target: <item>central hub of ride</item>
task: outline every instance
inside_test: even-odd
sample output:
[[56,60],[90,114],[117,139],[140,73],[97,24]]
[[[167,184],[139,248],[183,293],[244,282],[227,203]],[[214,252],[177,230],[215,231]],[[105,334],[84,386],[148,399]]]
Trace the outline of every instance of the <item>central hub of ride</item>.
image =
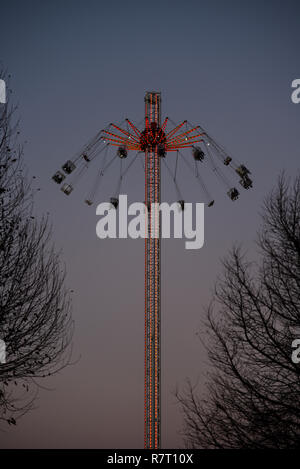
[[156,122],[151,122],[151,124],[144,129],[141,133],[140,138],[140,142],[141,150],[144,151],[148,150],[153,151],[155,150],[155,147],[165,148],[166,140],[166,135],[162,128],[158,126]]

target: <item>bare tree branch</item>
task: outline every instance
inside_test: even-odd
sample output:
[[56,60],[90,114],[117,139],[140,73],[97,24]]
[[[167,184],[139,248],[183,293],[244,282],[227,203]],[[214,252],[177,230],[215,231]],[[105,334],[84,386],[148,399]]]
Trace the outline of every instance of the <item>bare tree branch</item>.
[[206,326],[208,334],[205,340],[211,367],[206,390],[201,399],[191,384],[177,395],[183,411],[185,424],[183,432],[188,446],[203,448],[300,448],[300,367],[291,360],[293,339],[300,338],[300,175],[291,186],[285,174],[281,174],[276,189],[265,199],[262,216],[263,224],[258,239],[260,264],[247,262],[240,248],[235,247],[223,263],[224,268],[223,275],[216,285],[214,298],[207,312]]
[[34,193],[26,177],[23,161],[23,149],[19,141],[18,122],[14,121],[15,109],[8,103],[0,107],[0,338],[5,341],[7,358],[6,363],[0,364],[0,420],[5,420],[10,424],[16,424],[16,419],[32,408],[37,392],[36,379],[51,375],[61,369],[69,362],[71,350],[70,346],[73,329],[70,296],[65,286],[65,272],[59,257],[51,243],[51,229],[47,217],[37,221],[33,211],[33,201]]

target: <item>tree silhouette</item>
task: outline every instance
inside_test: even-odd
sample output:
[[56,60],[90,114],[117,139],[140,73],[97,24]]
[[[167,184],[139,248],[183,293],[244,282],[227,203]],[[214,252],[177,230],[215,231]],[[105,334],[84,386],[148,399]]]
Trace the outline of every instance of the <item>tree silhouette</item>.
[[[40,378],[51,375],[66,365],[70,357],[70,348],[73,326],[71,315],[69,294],[64,285],[65,274],[58,255],[51,244],[51,230],[46,216],[40,221],[34,216],[33,207],[34,192],[24,170],[22,145],[19,144],[19,124],[14,120],[15,110],[10,104],[0,105],[0,339],[5,342],[6,354],[5,363],[0,363],[0,420],[5,420],[10,424],[16,424],[16,419],[31,408],[37,393]],[[7,78],[6,73],[0,72],[0,78]]]
[[195,386],[188,382],[186,388],[177,393],[184,415],[184,435],[187,446],[198,448],[300,448],[300,365],[292,361],[292,342],[300,336],[300,179],[299,174],[291,185],[283,173],[275,189],[265,200],[262,215],[262,226],[258,236],[259,262],[249,263],[239,248],[234,248],[223,263],[224,269],[223,275],[216,285],[214,297],[207,311],[206,332],[204,339],[208,352],[210,367],[204,396],[198,396]]

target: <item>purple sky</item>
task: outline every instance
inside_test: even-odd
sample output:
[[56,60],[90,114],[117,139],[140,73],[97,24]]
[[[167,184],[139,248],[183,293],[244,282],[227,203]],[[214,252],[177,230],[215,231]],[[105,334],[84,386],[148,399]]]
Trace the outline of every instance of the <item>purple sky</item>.
[[[254,251],[254,241],[259,224],[258,214],[263,197],[272,187],[280,171],[285,168],[290,176],[299,168],[299,137],[300,105],[291,104],[291,80],[300,77],[299,44],[299,1],[264,1],[151,1],[105,2],[90,0],[56,1],[12,1],[0,3],[0,58],[11,74],[14,99],[19,105],[22,136],[27,141],[25,155],[29,173],[36,176],[41,191],[36,199],[36,208],[40,213],[50,212],[54,230],[54,239],[66,264],[69,286],[74,289],[74,316],[76,323],[74,342],[74,359],[81,357],[78,362],[44,383],[51,391],[41,390],[36,409],[21,420],[16,427],[1,433],[0,447],[69,447],[130,448],[143,446],[143,417],[144,241],[96,239],[96,209],[87,207],[83,201],[93,181],[93,173],[88,176],[70,197],[66,197],[51,180],[52,174],[92,136],[110,122],[120,122],[127,116],[137,123],[143,118],[145,90],[162,91],[162,114],[176,121],[187,119],[194,123],[200,123],[239,160],[251,169],[255,183],[253,191],[243,191],[239,202],[231,203],[217,179],[209,187],[216,200],[215,207],[205,212],[205,245],[200,251],[186,251],[183,240],[164,240],[162,258],[162,447],[167,448],[182,446],[180,434],[181,416],[172,391],[188,377],[201,385],[207,360],[196,334],[217,275],[220,271],[220,260],[235,241],[242,242],[251,255]],[[130,200],[144,201],[142,165],[136,164],[123,187]],[[202,201],[197,184],[191,185],[187,172],[182,172],[181,189],[187,201]],[[167,175],[163,175],[162,197],[172,201],[176,196]],[[112,170],[103,187],[102,200],[107,200],[115,186]]]

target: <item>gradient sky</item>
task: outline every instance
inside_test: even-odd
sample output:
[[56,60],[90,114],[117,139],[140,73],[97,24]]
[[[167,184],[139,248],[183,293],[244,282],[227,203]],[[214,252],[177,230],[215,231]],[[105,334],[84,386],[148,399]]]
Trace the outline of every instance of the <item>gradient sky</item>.
[[[182,440],[179,434],[182,420],[178,405],[172,393],[188,376],[201,387],[206,358],[196,333],[216,278],[220,271],[220,261],[234,242],[242,242],[251,255],[254,251],[254,241],[259,225],[258,213],[264,196],[272,187],[283,167],[292,176],[299,167],[299,138],[300,106],[291,102],[291,81],[300,77],[299,45],[300,41],[300,5],[298,1],[230,1],[125,1],[65,0],[21,1],[0,2],[0,59],[10,73],[14,99],[18,104],[29,174],[34,175],[41,190],[36,199],[36,208],[40,213],[49,212],[53,221],[54,239],[67,268],[69,286],[74,289],[74,316],[76,323],[74,342],[74,360],[80,360],[43,384],[53,390],[41,390],[36,409],[21,420],[16,427],[1,433],[0,447],[137,448],[143,446],[143,349],[144,313],[143,240],[97,240],[95,230],[97,219],[94,208],[88,207],[82,202],[93,180],[91,173],[70,197],[66,197],[51,180],[52,174],[92,136],[109,122],[118,122],[127,117],[138,123],[143,117],[143,99],[146,90],[162,91],[162,113],[177,121],[185,119],[202,125],[239,160],[252,170],[255,189],[243,192],[238,202],[232,203],[217,180],[209,186],[216,200],[215,207],[205,212],[205,245],[200,251],[186,251],[182,240],[164,240],[162,258],[162,447],[167,448],[181,447]],[[143,176],[141,166],[136,164],[123,187],[131,200],[143,200]],[[197,184],[191,185],[187,173],[181,172],[181,190],[187,201],[202,201]],[[106,179],[101,195],[106,201],[116,186],[113,174]],[[163,175],[163,199],[173,200],[176,196],[167,176]]]

